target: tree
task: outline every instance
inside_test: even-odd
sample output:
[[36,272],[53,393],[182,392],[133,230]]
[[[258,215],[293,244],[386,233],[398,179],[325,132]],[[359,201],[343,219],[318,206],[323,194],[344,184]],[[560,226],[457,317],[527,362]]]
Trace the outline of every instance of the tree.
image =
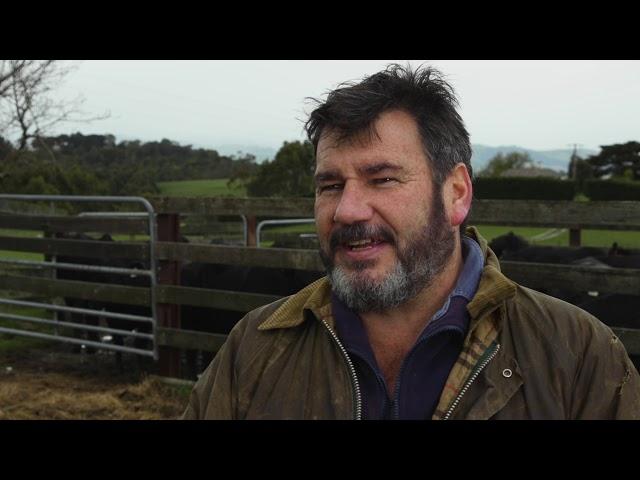
[[246,188],[248,184],[252,182],[260,167],[255,161],[256,157],[252,154],[248,154],[241,158],[233,160],[231,172],[227,185],[232,188],[238,186]]
[[499,153],[490,160],[485,168],[479,172],[478,176],[487,177],[500,177],[505,171],[516,168],[523,168],[533,166],[533,162],[528,153],[515,152],[511,152],[506,154]]
[[70,64],[52,60],[0,60],[0,135],[10,138],[15,138],[17,150],[22,152],[29,145],[29,141],[37,141],[43,145],[42,137],[58,124],[66,122],[86,122],[107,117],[108,113],[97,116],[88,116],[80,110],[84,99],[80,96],[71,99],[57,100],[52,94],[60,85],[64,79],[75,67]]
[[578,156],[574,150],[571,158],[568,170],[568,178],[576,181],[579,191],[583,193],[585,186],[585,182],[594,177],[594,170],[592,165],[586,160]]
[[313,178],[315,163],[313,146],[309,141],[285,142],[276,155],[273,161],[261,163],[256,175],[247,185],[247,192],[249,196],[266,197],[297,197],[314,195]]
[[1,136],[0,137],[0,160],[6,158],[14,151],[13,146],[10,141]]
[[635,141],[631,141],[624,144],[616,144],[605,146],[601,146],[601,152],[597,155],[590,156],[587,161],[593,168],[593,173],[596,179],[610,174],[613,177],[640,180],[640,143]]

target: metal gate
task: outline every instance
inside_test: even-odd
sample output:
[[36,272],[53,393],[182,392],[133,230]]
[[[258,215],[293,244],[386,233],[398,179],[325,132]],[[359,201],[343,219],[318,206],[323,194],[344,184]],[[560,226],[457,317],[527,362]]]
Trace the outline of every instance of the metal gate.
[[[20,328],[7,328],[0,325],[0,333],[39,338],[103,349],[123,352],[152,357],[158,361],[156,300],[155,295],[157,264],[155,249],[157,238],[157,227],[154,209],[146,199],[141,197],[93,196],[29,195],[16,195],[2,194],[0,200],[15,202],[51,202],[52,210],[54,202],[76,202],[138,204],[144,208],[147,212],[86,212],[70,217],[76,220],[103,218],[147,218],[149,241],[149,269],[136,269],[75,263],[61,263],[56,261],[57,254],[52,256],[52,261],[38,261],[4,258],[0,257],[0,263],[18,265],[40,269],[53,269],[54,274],[59,270],[70,270],[118,275],[142,275],[150,278],[149,297],[150,316],[135,315],[113,312],[103,309],[79,308],[45,302],[37,302],[4,298],[0,298],[0,305],[36,308],[55,312],[52,320],[0,312],[0,317],[20,322],[51,325],[55,328],[53,333],[36,332]],[[151,324],[151,334],[99,325],[89,325],[58,320],[58,312],[93,316],[104,319],[116,319]],[[146,339],[151,345],[150,349],[108,343],[109,335]],[[74,330],[107,334],[98,342],[60,334],[59,327],[68,327]],[[24,214],[4,211],[14,219]],[[15,229],[19,228],[10,225],[10,219],[3,227]],[[24,220],[29,220],[29,215],[24,215]]]

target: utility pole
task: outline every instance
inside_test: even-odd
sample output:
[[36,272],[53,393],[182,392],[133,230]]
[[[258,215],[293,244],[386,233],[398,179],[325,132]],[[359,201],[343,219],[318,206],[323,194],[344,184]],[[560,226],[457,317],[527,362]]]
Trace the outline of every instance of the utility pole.
[[[577,170],[578,160],[577,149],[583,145],[575,143],[576,144],[569,144],[569,146],[573,146],[573,152],[571,156],[569,167],[569,177],[575,181],[577,177]],[[581,228],[569,228],[569,245],[572,247],[579,247],[581,244]]]
[[582,144],[573,143],[575,144],[568,144],[568,146],[573,146],[574,148],[572,156],[576,155],[577,153],[577,149],[580,147],[585,146]]
[[568,146],[573,146],[573,152],[570,158],[569,170],[568,175],[569,173],[569,178],[575,179],[576,177],[577,162],[578,158],[577,152],[578,148],[584,146],[581,144],[573,143],[575,144],[568,144]]

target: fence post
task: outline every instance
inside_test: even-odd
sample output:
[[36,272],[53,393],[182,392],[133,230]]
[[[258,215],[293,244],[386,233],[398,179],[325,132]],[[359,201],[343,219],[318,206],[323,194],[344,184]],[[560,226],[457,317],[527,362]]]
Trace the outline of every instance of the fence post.
[[258,246],[257,243],[257,231],[256,233],[257,225],[257,217],[254,215],[246,215],[247,227],[247,246],[254,247]]
[[581,229],[579,228],[570,228],[569,231],[569,245],[572,247],[579,247],[581,244]]
[[[160,346],[158,350],[159,354],[159,375],[166,377],[180,377],[180,350],[172,347],[164,346]],[[158,241],[173,242],[179,242],[180,230],[179,214],[157,214]],[[175,304],[157,303],[157,314],[158,326],[164,328],[180,329],[180,306]],[[180,262],[174,261],[160,261],[157,279],[158,284],[180,285]]]

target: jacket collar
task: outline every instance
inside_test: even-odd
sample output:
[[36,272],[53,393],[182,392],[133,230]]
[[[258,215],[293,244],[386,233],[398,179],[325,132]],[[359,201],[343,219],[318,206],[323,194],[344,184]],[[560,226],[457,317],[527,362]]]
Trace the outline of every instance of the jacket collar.
[[[472,238],[479,244],[484,256],[485,264],[475,296],[467,306],[471,317],[470,332],[478,326],[478,320],[497,307],[505,300],[515,295],[516,291],[516,284],[508,279],[501,273],[498,259],[475,227],[467,227],[465,234]],[[306,310],[312,311],[316,318],[327,321],[333,328],[333,318],[331,312],[331,286],[326,276],[309,285],[297,293],[291,296],[271,315],[257,328],[261,330],[265,330],[296,327],[304,322]]]
[[257,328],[260,330],[265,330],[295,327],[303,323],[305,310],[310,310],[319,319],[328,319],[331,315],[331,286],[326,276],[309,285],[297,293],[291,296],[271,315]]
[[478,320],[497,307],[503,302],[516,294],[516,284],[501,273],[500,265],[497,257],[494,252],[490,249],[487,242],[479,233],[475,227],[467,227],[465,234],[472,238],[479,244],[484,256],[485,264],[475,296],[467,306],[472,322],[470,326],[470,330],[474,329]]

